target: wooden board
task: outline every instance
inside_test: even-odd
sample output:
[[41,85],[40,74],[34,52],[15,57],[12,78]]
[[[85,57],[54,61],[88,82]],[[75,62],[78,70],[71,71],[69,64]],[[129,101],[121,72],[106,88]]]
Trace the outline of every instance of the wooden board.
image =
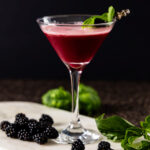
[[[29,118],[33,118],[38,119],[40,118],[41,114],[45,113],[51,115],[53,118],[55,123],[54,126],[59,130],[64,129],[71,119],[72,115],[72,113],[65,111],[57,109],[51,108],[46,107],[40,104],[27,102],[0,102],[0,121],[7,120],[13,122],[16,114],[21,112],[26,114]],[[71,150],[71,145],[68,144],[68,145],[57,144],[52,141],[50,141],[46,144],[44,145],[40,145],[33,142],[20,141],[20,140],[9,138],[6,136],[4,132],[0,131],[0,150]],[[97,130],[95,120],[92,118],[84,116],[80,116],[82,124],[87,128],[90,129]],[[97,150],[97,147],[98,143],[94,143],[96,144],[92,144],[86,145],[86,149],[84,150]],[[119,143],[111,143],[113,149],[118,150],[122,150],[122,149]],[[103,140],[107,140],[104,138],[103,136]]]

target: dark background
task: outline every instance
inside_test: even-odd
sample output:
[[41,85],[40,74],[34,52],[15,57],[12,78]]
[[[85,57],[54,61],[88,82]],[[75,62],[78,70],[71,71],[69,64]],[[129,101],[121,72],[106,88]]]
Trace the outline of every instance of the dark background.
[[115,79],[136,80],[150,80],[150,59],[149,36],[149,25],[148,21],[150,17],[148,0],[147,1],[143,0],[94,0],[90,1],[80,0],[40,0],[2,0],[0,3],[0,78],[40,78],[59,79],[67,78],[67,70],[63,64],[58,58],[56,54],[43,34],[40,30],[35,20],[39,17],[46,15],[80,13],[89,13],[98,14],[106,11],[109,5],[113,5],[117,11],[128,7],[131,11],[131,15],[117,23],[115,27],[104,43],[99,51],[93,60],[91,64],[89,64],[85,70],[83,75],[85,79],[110,79],[117,80]]

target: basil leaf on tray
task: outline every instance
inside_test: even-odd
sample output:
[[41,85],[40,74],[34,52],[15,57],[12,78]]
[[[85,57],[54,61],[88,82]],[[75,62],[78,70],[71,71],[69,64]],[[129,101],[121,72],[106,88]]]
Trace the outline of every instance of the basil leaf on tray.
[[144,138],[143,140],[142,134],[143,136],[142,129],[137,127],[136,127],[132,127],[127,129],[125,134],[125,138],[122,140],[121,145],[124,149],[125,150],[149,150],[150,146],[150,142],[145,140]]
[[141,121],[140,124],[143,129],[145,139],[150,140],[150,115],[146,117],[145,120],[146,121]]
[[145,118],[145,121],[141,122],[140,121],[141,127],[141,128],[135,126],[126,120],[118,116],[113,116],[105,118],[104,117],[104,113],[97,118],[96,119],[97,126],[100,132],[109,139],[114,141],[121,142],[121,145],[124,150],[150,150],[150,115]]
[[103,114],[97,118],[96,119],[96,123],[98,128],[101,133],[109,139],[113,140],[114,141],[122,141],[120,140],[124,139],[125,133],[128,128],[133,127],[135,126],[126,120],[118,116],[112,116],[105,119],[104,116],[104,114]]

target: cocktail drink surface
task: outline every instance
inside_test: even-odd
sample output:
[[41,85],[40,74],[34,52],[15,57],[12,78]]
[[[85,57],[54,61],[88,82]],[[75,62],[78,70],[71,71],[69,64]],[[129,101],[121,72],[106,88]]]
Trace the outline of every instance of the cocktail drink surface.
[[72,101],[72,110],[73,114],[72,119],[67,128],[61,131],[59,137],[56,141],[59,143],[73,143],[75,140],[80,139],[86,144],[88,143],[92,143],[98,140],[101,136],[97,132],[85,129],[80,122],[79,115],[79,85],[80,77],[84,67],[90,62],[101,45],[104,40],[110,32],[115,24],[115,20],[111,22],[107,23],[102,23],[82,26],[83,21],[90,17],[92,15],[61,15],[59,16],[50,16],[37,19],[38,24],[39,24],[41,29],[44,33],[53,47],[60,58],[67,67],[69,71],[71,79]]
[[64,63],[75,69],[82,68],[82,65],[87,64],[89,63],[94,56],[98,49],[99,48],[106,37],[111,30],[112,28],[112,26],[97,28],[82,28],[81,26],[73,27],[68,27],[64,26],[64,27],[51,26],[47,26],[43,25],[45,26],[41,26],[42,31],[43,31],[50,42],[51,44],[54,48],[58,55]]

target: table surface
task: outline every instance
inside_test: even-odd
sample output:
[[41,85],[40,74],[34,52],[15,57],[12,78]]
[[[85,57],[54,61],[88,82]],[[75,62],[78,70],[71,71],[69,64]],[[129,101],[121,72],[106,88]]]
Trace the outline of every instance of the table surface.
[[[139,121],[143,120],[146,116],[150,114],[150,82],[142,81],[86,81],[82,83],[84,83],[93,87],[97,90],[102,100],[102,105],[103,105],[100,113],[106,113],[107,117],[114,114],[119,115],[125,118],[133,123],[137,125],[139,124]],[[6,79],[4,80],[0,80],[0,101],[28,101],[41,103],[41,97],[43,93],[52,88],[56,88],[59,86],[63,86],[67,89],[69,89],[70,88],[69,81],[47,80],[14,80],[16,79],[10,80]]]

